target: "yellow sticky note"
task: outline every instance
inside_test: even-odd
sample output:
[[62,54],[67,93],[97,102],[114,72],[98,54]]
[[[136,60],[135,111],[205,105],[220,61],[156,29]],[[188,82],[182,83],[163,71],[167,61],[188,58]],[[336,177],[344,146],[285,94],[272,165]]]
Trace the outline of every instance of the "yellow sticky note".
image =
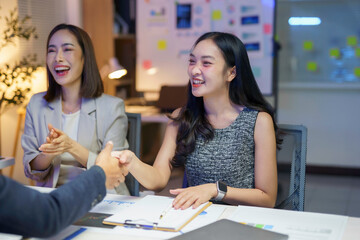
[[355,56],[359,58],[360,58],[360,47],[357,47],[355,50]]
[[167,42],[164,40],[159,40],[158,43],[158,50],[165,50],[167,47]]
[[212,20],[221,20],[222,18],[222,14],[221,10],[214,10],[212,13]]
[[279,35],[277,34],[274,35],[274,40],[279,41]]
[[308,63],[307,61],[307,70],[313,72],[315,72],[317,69],[317,63],[313,61],[309,61]]
[[339,48],[331,48],[329,52],[330,57],[337,58],[337,59],[340,58],[340,52]]
[[354,70],[354,75],[359,78],[360,78],[360,67],[355,67]]
[[307,51],[309,51],[313,50],[313,42],[311,41],[304,41],[303,44],[303,49]]
[[348,36],[347,39],[347,45],[352,46],[356,46],[357,44],[357,37],[355,36]]

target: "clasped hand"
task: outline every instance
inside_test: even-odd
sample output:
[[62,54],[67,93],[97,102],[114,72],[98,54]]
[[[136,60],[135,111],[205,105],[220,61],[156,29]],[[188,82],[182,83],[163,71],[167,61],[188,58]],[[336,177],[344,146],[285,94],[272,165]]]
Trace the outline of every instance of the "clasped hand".
[[128,173],[128,169],[122,164],[120,164],[119,160],[116,158],[111,156],[111,152],[113,147],[113,143],[112,142],[108,142],[103,150],[101,151],[96,160],[96,165],[101,166],[104,171],[106,175],[106,187],[109,189],[116,187],[120,184],[120,183],[125,181],[125,177]]

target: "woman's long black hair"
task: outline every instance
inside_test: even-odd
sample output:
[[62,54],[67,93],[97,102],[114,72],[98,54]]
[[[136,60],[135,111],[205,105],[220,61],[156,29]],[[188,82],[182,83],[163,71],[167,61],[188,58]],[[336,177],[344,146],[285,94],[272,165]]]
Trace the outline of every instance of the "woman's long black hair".
[[[230,82],[229,91],[229,96],[232,103],[243,106],[270,114],[273,120],[276,134],[276,142],[278,146],[282,142],[277,131],[277,126],[274,119],[274,112],[272,107],[264,98],[257,84],[252,72],[246,49],[241,40],[232,34],[219,32],[208,32],[199,37],[195,43],[193,49],[200,42],[207,39],[211,39],[221,51],[227,66],[230,68],[236,66],[236,77]],[[199,136],[203,136],[205,140],[209,140],[213,138],[214,134],[213,128],[209,122],[206,116],[204,105],[202,97],[195,97],[192,93],[191,84],[189,81],[188,88],[188,98],[186,106],[182,107],[178,116],[174,118],[172,118],[179,127],[176,140],[176,149],[174,158],[172,160],[172,165],[176,167],[184,165],[187,155],[194,151],[196,138]]]

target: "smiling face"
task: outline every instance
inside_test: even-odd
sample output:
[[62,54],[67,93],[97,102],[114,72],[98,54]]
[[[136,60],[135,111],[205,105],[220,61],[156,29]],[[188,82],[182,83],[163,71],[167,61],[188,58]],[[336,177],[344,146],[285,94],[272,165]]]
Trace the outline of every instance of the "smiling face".
[[221,51],[214,42],[210,39],[205,39],[207,40],[200,41],[194,48],[190,55],[188,70],[188,75],[189,75],[192,88],[192,94],[197,97],[201,97],[215,96],[219,94],[228,94],[228,86],[231,81],[235,76],[233,68],[227,66],[224,58]]
[[65,29],[63,29],[56,32],[51,38],[48,45],[47,58],[47,66],[56,82],[61,86],[64,87],[76,86],[80,89],[82,73],[84,65],[84,60],[82,50],[75,36],[69,31]]

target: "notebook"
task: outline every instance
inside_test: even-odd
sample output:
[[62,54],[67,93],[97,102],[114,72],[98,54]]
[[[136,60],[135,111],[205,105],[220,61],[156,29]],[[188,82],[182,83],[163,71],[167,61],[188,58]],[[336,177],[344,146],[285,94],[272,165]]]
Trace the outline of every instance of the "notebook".
[[288,235],[278,233],[242,224],[230,220],[224,219],[220,220],[205,226],[197,229],[175,237],[170,239],[177,240],[196,240],[200,239],[213,240],[231,240],[235,239],[240,240],[260,240],[264,239],[269,240],[284,240],[288,239]]
[[172,205],[174,198],[162,196],[148,195],[126,209],[120,211],[109,217],[104,219],[103,224],[131,226],[132,227],[150,229],[168,231],[176,232],[180,230],[193,219],[209,206],[213,203],[210,202],[204,203],[195,209],[191,208],[191,207],[184,210],[179,209],[175,210]]

